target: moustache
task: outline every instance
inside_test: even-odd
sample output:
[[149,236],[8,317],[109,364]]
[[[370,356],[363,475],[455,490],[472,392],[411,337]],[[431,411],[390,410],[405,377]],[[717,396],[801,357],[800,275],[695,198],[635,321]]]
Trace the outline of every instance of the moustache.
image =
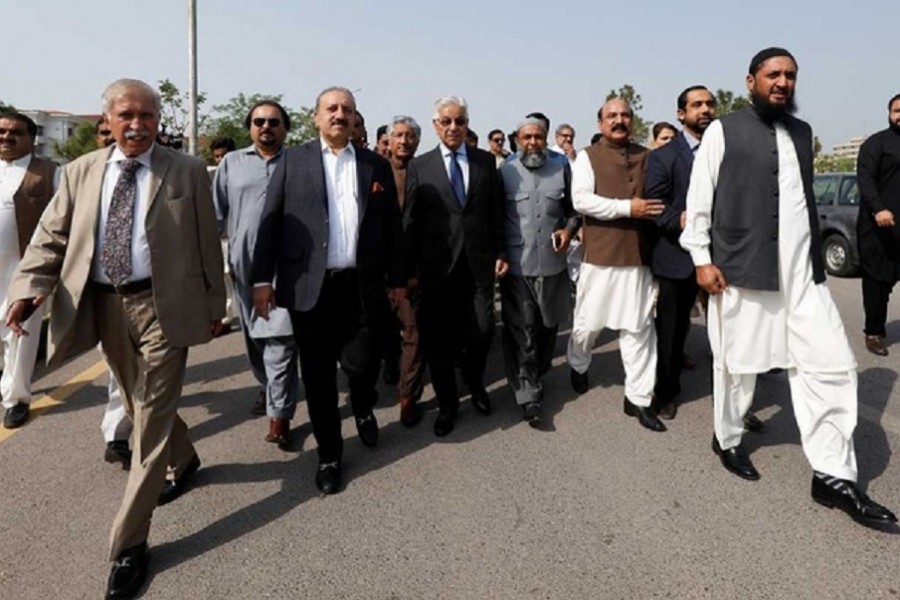
[[338,125],[346,127],[350,125],[349,124],[348,120],[341,118],[336,118],[331,121],[331,125],[333,126]]
[[139,139],[146,139],[149,135],[149,131],[145,129],[139,130],[128,130],[124,132],[124,136],[126,140]]
[[611,130],[614,131],[618,131],[627,132],[628,128],[623,124],[616,124],[612,126]]

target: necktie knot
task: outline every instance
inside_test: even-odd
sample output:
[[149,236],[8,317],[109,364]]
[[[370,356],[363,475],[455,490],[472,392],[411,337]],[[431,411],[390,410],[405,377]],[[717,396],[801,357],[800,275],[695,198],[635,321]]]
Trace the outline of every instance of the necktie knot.
[[134,159],[125,159],[119,163],[120,168],[121,172],[121,176],[126,178],[129,180],[134,180],[136,172],[141,165],[141,163]]

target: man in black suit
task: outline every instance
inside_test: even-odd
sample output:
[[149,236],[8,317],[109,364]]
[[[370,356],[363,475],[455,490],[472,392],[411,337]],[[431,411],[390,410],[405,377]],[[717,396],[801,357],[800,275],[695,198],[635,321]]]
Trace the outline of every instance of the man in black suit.
[[494,278],[504,276],[507,271],[503,217],[503,188],[492,154],[463,144],[469,127],[467,105],[462,97],[446,96],[436,101],[433,122],[440,144],[435,149],[416,158],[409,164],[404,219],[411,261],[418,269],[422,289],[421,308],[421,339],[439,406],[439,413],[434,425],[435,434],[442,438],[454,429],[459,403],[454,368],[458,361],[477,412],[486,415],[491,413],[490,400],[483,383],[484,370],[495,324],[493,305]]
[[685,223],[686,198],[694,156],[704,132],[715,117],[716,99],[706,87],[697,85],[685,89],[677,98],[677,116],[684,130],[671,142],[650,153],[647,164],[644,197],[662,200],[666,204],[663,213],[654,219],[658,229],[651,259],[651,269],[658,282],[659,292],[656,308],[657,357],[657,378],[654,392],[659,418],[670,420],[675,417],[677,410],[676,398],[680,392],[680,378],[683,366],[685,342],[690,323],[690,312],[696,300],[698,288],[690,255],[680,247],[678,240]]
[[288,150],[269,181],[251,272],[255,310],[265,319],[274,304],[290,310],[313,432],[318,444],[319,464],[315,481],[323,495],[341,491],[342,442],[335,363],[339,362],[348,377],[351,403],[361,441],[369,447],[377,444],[378,430],[372,409],[377,399],[375,388],[379,364],[376,349],[376,326],[389,318],[389,301],[396,302],[405,296],[406,273],[401,241],[402,230],[395,183],[389,163],[373,152],[349,142],[356,111],[355,98],[347,88],[331,87],[318,94],[314,116],[321,138]]

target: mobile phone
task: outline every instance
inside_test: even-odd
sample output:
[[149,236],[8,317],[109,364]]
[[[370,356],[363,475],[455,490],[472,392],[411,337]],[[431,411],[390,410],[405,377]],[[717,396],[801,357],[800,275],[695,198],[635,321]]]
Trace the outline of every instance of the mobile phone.
[[561,235],[557,233],[553,233],[551,236],[553,250],[558,252],[561,247],[562,243],[562,239]]

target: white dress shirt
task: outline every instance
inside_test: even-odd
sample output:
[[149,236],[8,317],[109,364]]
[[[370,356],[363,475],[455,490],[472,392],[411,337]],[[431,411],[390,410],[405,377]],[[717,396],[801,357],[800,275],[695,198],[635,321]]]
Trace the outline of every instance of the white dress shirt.
[[[464,142],[457,150],[457,161],[460,167],[463,176],[464,190],[468,195],[469,183],[469,165],[467,155],[467,147]],[[440,142],[439,146],[448,178],[450,180],[450,170],[451,158],[453,151]]]
[[[149,190],[151,175],[151,156],[154,145],[135,159],[143,165],[135,172],[137,188],[134,208],[131,255],[132,263],[132,273],[125,281],[138,281],[151,277],[151,255],[146,232],[145,222],[150,203]],[[121,172],[120,162],[128,159],[116,145],[108,159],[101,190],[101,204],[90,276],[93,281],[108,284],[112,284],[101,265],[101,258],[107,220],[114,189]]]
[[328,217],[329,235],[326,268],[331,269],[355,268],[359,225],[359,208],[358,201],[359,193],[355,150],[352,143],[348,142],[346,146],[335,153],[324,141],[320,139],[325,176],[328,207]]

